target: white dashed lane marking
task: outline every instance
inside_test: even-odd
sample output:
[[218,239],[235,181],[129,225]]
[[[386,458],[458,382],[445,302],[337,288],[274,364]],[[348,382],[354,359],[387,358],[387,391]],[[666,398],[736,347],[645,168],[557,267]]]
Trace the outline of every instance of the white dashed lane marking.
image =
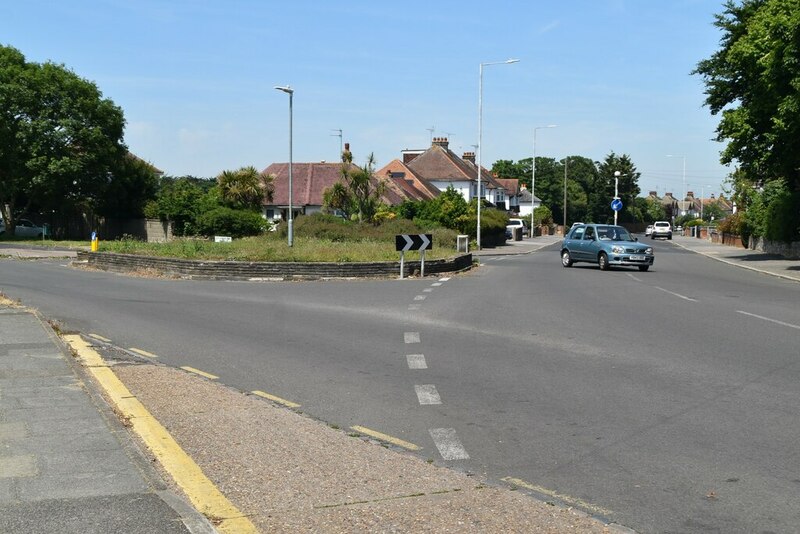
[[431,288],[425,288],[427,289],[423,289],[423,293],[429,293],[433,291],[433,289]]
[[435,385],[415,385],[415,389],[420,405],[437,405],[442,404],[442,402]]
[[404,340],[406,344],[416,343],[420,343],[420,336],[419,332],[405,332],[404,335]]
[[442,283],[441,282],[438,282],[430,284],[434,287],[438,287],[442,285]]
[[416,301],[421,301],[426,299],[428,297],[425,295],[418,295],[414,297],[415,302]]
[[750,313],[741,310],[737,310],[737,313],[756,318],[773,323],[784,326],[800,330],[800,326],[770,318]]
[[408,306],[408,310],[412,311],[419,310],[420,308],[420,304],[411,304]]
[[450,277],[444,277],[439,279],[439,282],[445,282],[450,280]]
[[656,287],[654,288],[659,290],[677,297],[682,299],[694,302],[697,302],[697,299],[692,298],[673,292],[657,286],[653,286]]
[[465,460],[470,458],[460,441],[456,433],[455,429],[449,428],[428,429],[440,454],[444,460]]
[[408,364],[409,369],[427,369],[427,364],[425,358],[423,354],[410,354],[406,356]]

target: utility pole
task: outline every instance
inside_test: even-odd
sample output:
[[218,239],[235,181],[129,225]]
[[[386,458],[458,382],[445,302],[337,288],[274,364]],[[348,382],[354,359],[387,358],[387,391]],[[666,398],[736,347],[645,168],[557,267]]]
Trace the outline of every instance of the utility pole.
[[567,178],[568,158],[565,158],[564,171],[564,180],[563,203],[563,229],[564,235],[566,235],[567,217]]

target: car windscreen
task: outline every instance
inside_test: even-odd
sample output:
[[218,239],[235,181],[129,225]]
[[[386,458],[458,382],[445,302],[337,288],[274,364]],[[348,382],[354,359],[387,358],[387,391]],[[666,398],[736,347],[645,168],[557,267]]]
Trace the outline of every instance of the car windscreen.
[[624,241],[635,241],[631,235],[625,228],[618,226],[598,226],[597,229],[599,239],[603,240]]

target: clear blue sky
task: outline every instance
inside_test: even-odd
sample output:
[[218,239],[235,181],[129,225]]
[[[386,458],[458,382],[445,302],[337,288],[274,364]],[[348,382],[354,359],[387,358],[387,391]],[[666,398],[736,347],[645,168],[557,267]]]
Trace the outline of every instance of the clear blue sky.
[[722,11],[722,0],[585,0],[384,2],[349,0],[342,2],[304,1],[105,0],[87,1],[0,0],[0,43],[18,48],[29,61],[61,63],[98,85],[102,92],[123,108],[127,122],[125,139],[131,151],[172,175],[216,176],[221,171],[251,164],[261,169],[274,162],[288,161],[288,96],[273,89],[277,84],[294,87],[294,162],[339,160],[339,128],[360,165],[372,151],[380,168],[407,148],[426,148],[433,136],[448,136],[455,152],[471,151],[478,138],[478,64],[519,57],[520,63],[485,67],[483,82],[483,164],[488,167],[498,159],[519,160],[533,155],[533,127],[557,123],[556,129],[538,130],[536,155],[558,158],[579,154],[599,161],[612,151],[630,156],[642,175],[640,189],[680,194],[683,188],[683,157],[667,158],[667,154],[686,157],[686,189],[717,193],[730,169],[719,165],[721,144],[712,140],[718,119],[705,108],[702,80],[689,72],[718,48],[721,35],[713,25],[713,15]]

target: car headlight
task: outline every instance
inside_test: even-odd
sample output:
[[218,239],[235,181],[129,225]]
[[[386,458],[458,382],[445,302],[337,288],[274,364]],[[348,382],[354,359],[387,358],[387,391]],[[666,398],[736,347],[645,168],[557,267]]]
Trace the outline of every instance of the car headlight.
[[625,253],[624,252],[625,250],[623,246],[615,245],[614,244],[611,248],[612,253],[619,254]]
[[651,247],[649,247],[645,249],[645,254],[652,255],[653,253],[653,248]]

